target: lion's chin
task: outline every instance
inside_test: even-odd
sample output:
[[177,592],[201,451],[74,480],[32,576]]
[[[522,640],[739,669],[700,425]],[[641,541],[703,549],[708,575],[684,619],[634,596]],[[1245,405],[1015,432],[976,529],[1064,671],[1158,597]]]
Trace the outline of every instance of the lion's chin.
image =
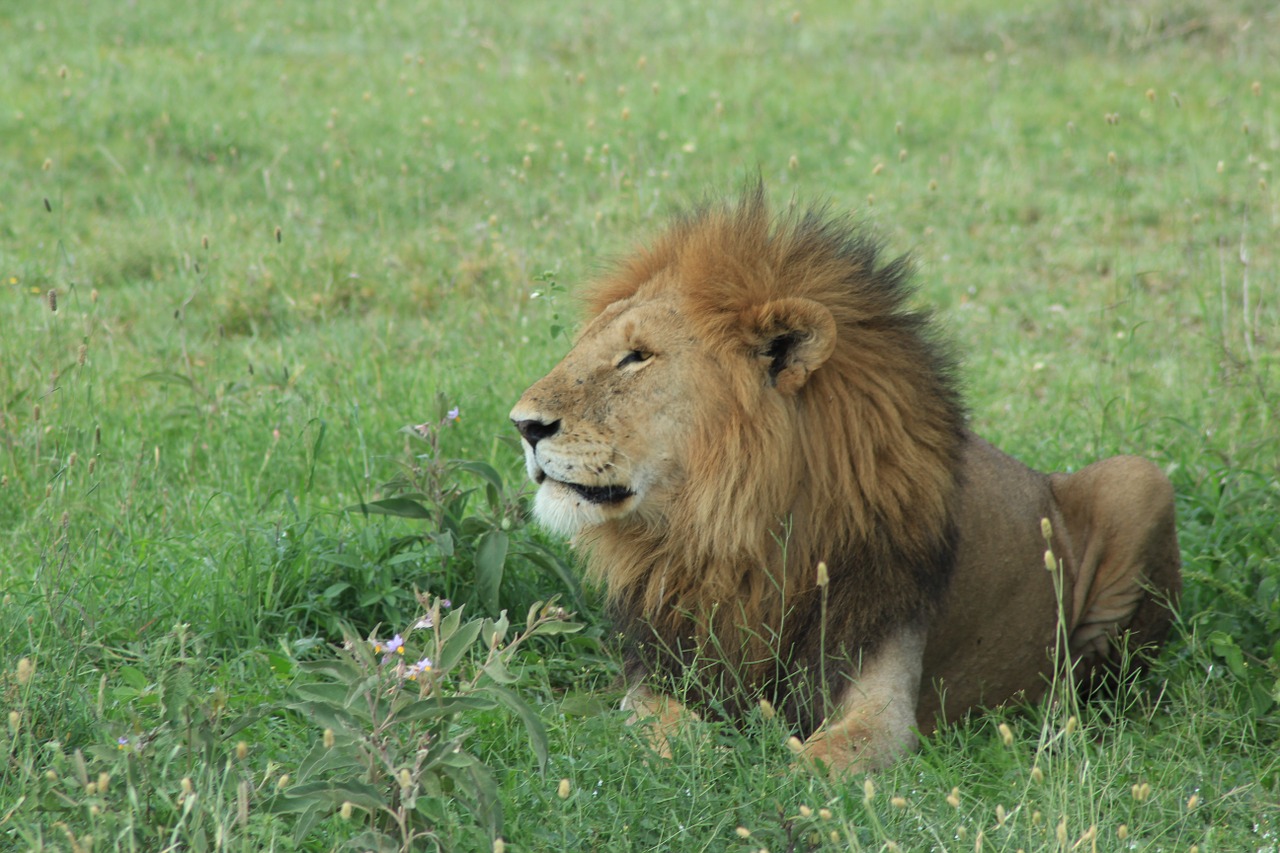
[[587,486],[562,482],[548,477],[542,480],[534,500],[534,514],[542,525],[551,530],[566,536],[573,536],[585,529],[628,514],[635,504],[635,494],[624,486]]

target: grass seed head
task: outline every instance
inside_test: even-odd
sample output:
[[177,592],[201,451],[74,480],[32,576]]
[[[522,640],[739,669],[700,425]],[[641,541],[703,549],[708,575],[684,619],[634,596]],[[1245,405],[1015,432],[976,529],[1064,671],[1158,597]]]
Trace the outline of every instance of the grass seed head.
[[24,686],[30,682],[35,672],[35,665],[31,659],[27,657],[23,657],[18,661],[16,672],[16,678],[17,682],[20,686]]
[[563,800],[568,798],[571,793],[571,784],[569,778],[562,778],[559,782],[557,792],[559,798]]
[[1037,765],[1032,767],[1030,774],[1032,781],[1038,784],[1042,783],[1044,780],[1044,774],[1040,767]]
[[822,808],[818,810],[818,815],[821,820],[829,820],[833,817],[831,810],[827,808]]
[[345,821],[351,818],[353,811],[353,804],[349,801],[344,801],[341,806],[339,812],[340,818]]
[[946,798],[946,802],[954,808],[958,809],[961,803],[959,793],[959,789],[958,786],[953,788]]
[[808,805],[801,804],[798,809],[800,816],[806,818],[810,817],[813,813],[812,809]]
[[1012,746],[1014,741],[1014,737],[1011,729],[1007,723],[1001,723],[998,727],[998,729],[1002,742],[1006,746]]
[[817,566],[816,575],[816,583],[818,587],[826,587],[829,582],[828,568],[825,561],[820,561]]
[[863,787],[864,789],[864,802],[871,803],[874,799],[876,791],[875,786],[871,778],[867,777],[864,781]]
[[750,830],[743,826],[738,826],[735,830],[735,834],[740,838],[744,839],[749,838],[751,834]]

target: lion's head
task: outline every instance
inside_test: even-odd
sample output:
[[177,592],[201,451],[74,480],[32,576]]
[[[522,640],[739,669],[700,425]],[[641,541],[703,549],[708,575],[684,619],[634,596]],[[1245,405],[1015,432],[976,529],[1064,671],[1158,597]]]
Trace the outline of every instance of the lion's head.
[[817,210],[771,218],[758,186],[735,204],[701,207],[619,265],[588,292],[588,320],[567,357],[525,393],[510,414],[523,437],[528,473],[538,487],[534,512],[546,526],[576,537],[587,550],[590,571],[605,582],[624,630],[651,631],[682,660],[712,631],[737,630],[740,650],[723,653],[739,669],[756,639],[803,659],[822,650],[786,646],[787,614],[815,606],[816,563],[826,562],[832,580],[855,571],[860,581],[837,586],[850,600],[832,605],[835,635],[848,650],[869,650],[886,625],[925,616],[945,587],[953,549],[957,462],[964,433],[961,407],[945,359],[929,338],[926,315],[909,309],[906,260],[881,263],[875,242]]

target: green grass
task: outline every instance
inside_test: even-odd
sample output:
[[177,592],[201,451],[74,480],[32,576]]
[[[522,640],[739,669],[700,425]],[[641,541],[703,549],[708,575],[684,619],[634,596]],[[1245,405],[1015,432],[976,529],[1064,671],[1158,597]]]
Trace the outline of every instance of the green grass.
[[[508,850],[884,849],[999,849],[1092,849],[1165,850],[1276,850],[1280,843],[1280,470],[1280,241],[1280,110],[1280,16],[1270,2],[955,3],[712,3],[335,4],[282,0],[267,3],[9,4],[0,13],[0,557],[0,696],[11,723],[0,734],[0,847],[28,850],[123,849],[327,850],[352,838],[358,823],[327,814],[305,835],[275,793],[320,738],[316,723],[291,712],[302,660],[324,658],[342,623],[393,630],[412,615],[414,588],[452,597],[474,613],[484,536],[502,530],[512,545],[498,601],[515,612],[556,593],[583,613],[585,633],[529,646],[512,687],[541,712],[551,753],[541,769],[522,727],[497,711],[466,720],[468,749],[494,770]],[[508,407],[568,346],[551,328],[576,316],[572,289],[682,206],[761,174],[775,202],[824,198],[918,259],[919,301],[934,306],[960,354],[975,428],[1032,466],[1064,469],[1116,451],[1150,455],[1175,481],[1187,585],[1178,635],[1141,689],[1083,715],[1069,736],[1063,708],[999,712],[937,735],[864,791],[862,778],[831,782],[794,769],[773,724],[688,742],[671,762],[653,761],[613,707],[611,640],[594,598],[555,573],[565,549],[523,524]],[[429,509],[469,487],[450,557],[434,521],[344,511],[412,487]],[[466,810],[447,806],[440,845],[489,849]],[[438,453],[399,431],[458,405],[462,420],[439,430]],[[432,468],[433,457],[487,462],[504,489],[484,495],[484,477]],[[144,756],[116,748],[120,736],[151,744]]]

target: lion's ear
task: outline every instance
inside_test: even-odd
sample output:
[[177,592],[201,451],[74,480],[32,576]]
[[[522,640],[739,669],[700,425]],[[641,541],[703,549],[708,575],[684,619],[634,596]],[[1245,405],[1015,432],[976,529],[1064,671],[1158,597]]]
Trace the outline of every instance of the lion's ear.
[[836,325],[830,309],[815,301],[803,298],[783,298],[751,307],[745,311],[743,319],[749,342],[757,357],[765,363],[768,381],[782,393],[793,394],[803,387],[809,375],[826,361],[834,350],[836,339]]

